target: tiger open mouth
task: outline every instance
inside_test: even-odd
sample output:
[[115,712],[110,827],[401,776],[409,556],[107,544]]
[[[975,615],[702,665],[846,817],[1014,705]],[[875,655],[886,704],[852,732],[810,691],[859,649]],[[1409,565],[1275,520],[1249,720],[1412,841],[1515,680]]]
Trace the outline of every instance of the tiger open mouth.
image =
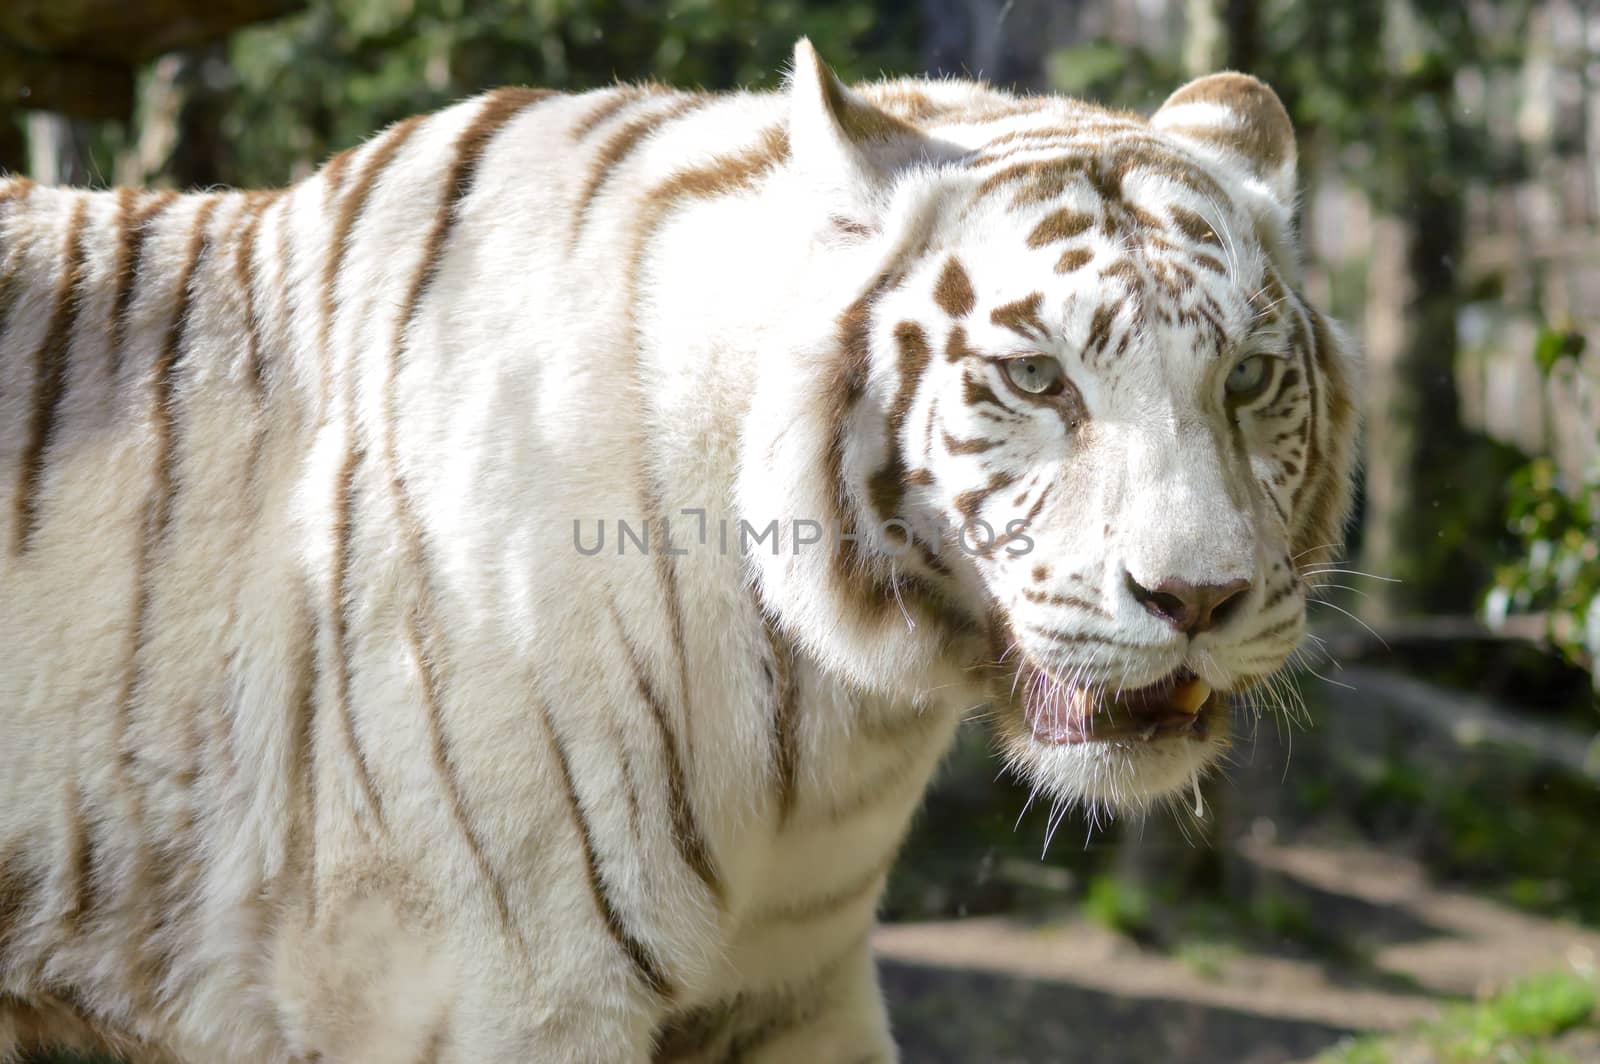
[[1064,684],[1048,688],[1026,703],[1023,714],[1035,740],[1052,746],[1109,740],[1185,738],[1202,742],[1209,736],[1209,719],[1222,703],[1219,693],[1188,669],[1182,668],[1145,687],[1121,690]]

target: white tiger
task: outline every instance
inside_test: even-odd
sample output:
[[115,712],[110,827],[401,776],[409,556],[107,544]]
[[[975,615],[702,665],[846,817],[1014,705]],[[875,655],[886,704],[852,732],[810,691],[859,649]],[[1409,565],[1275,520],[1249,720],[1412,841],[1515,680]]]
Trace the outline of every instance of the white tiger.
[[1306,565],[1332,551],[1346,510],[1354,430],[1349,349],[1297,292],[1293,131],[1272,91],[1242,74],[1198,79],[1146,120],[1054,97],[1017,97],[969,82],[902,80],[845,89],[802,40],[786,93],[705,94],[626,86],[574,96],[506,89],[391,128],[285,192],[91,193],[0,182],[0,1058],[52,1039],[173,1061],[894,1061],[868,940],[877,897],[912,812],[963,711],[992,701],[1006,758],[1057,801],[1133,807],[1196,779],[1228,739],[1222,693],[1263,680],[1302,637]]

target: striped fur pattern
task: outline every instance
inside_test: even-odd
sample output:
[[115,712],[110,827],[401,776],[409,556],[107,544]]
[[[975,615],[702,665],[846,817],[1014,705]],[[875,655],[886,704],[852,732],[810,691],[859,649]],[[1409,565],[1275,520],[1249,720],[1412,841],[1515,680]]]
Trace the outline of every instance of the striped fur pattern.
[[[896,81],[846,90],[802,41],[787,93],[712,95],[628,86],[576,96],[507,89],[389,129],[282,192],[89,193],[0,180],[0,1039],[0,1055],[57,1040],[153,1061],[894,1061],[867,940],[877,899],[910,817],[963,712],[988,701],[1010,760],[1059,800],[1138,805],[1204,771],[1227,738],[1051,747],[1030,738],[1019,707],[1040,684],[1139,685],[1184,664],[1223,690],[1262,680],[1302,636],[1305,564],[1333,550],[1345,512],[1353,430],[1348,346],[1295,288],[1292,133],[1269,90],[1234,74],[1192,82],[1150,122],[1057,98],[1018,98],[969,82]],[[1133,603],[1126,576],[1251,582],[1230,623],[1189,640]],[[1056,359],[1066,387],[1048,400],[1015,388],[1006,359]],[[1270,385],[1247,405],[1226,402],[1222,382],[1257,353],[1270,360]],[[951,528],[980,519],[1002,535],[968,550]],[[737,520],[778,533],[739,551]],[[807,544],[801,521],[842,533]]]

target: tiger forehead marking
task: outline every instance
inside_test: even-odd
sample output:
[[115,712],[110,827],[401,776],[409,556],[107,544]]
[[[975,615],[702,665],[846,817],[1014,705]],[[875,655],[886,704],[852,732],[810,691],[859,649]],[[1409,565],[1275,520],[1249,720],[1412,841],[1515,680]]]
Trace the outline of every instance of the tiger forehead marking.
[[1338,331],[1301,296],[1292,222],[1293,134],[1269,89],[1238,75],[1192,82],[1149,118],[953,81],[844,86],[803,41],[785,92],[720,94],[624,86],[573,96],[510,88],[389,127],[295,186],[273,192],[91,193],[0,179],[0,731],[29,752],[0,765],[0,1056],[45,1027],[177,1061],[718,1058],[778,1049],[811,1059],[892,1059],[869,946],[875,904],[921,792],[967,710],[989,701],[1002,757],[1054,801],[1140,807],[1209,769],[1228,737],[1216,690],[1262,682],[1301,638],[1306,565],[1333,548],[1347,504],[1354,416],[1351,356]]

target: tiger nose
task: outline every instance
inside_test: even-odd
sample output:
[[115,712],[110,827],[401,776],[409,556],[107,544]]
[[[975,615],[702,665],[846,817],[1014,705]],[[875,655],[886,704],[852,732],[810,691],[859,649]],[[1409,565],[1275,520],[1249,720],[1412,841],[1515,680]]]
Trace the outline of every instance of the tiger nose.
[[1221,584],[1193,584],[1178,578],[1165,578],[1153,588],[1145,588],[1125,569],[1126,582],[1131,593],[1149,612],[1163,619],[1184,633],[1192,635],[1209,630],[1227,621],[1242,603],[1251,583],[1246,579],[1237,579]]

